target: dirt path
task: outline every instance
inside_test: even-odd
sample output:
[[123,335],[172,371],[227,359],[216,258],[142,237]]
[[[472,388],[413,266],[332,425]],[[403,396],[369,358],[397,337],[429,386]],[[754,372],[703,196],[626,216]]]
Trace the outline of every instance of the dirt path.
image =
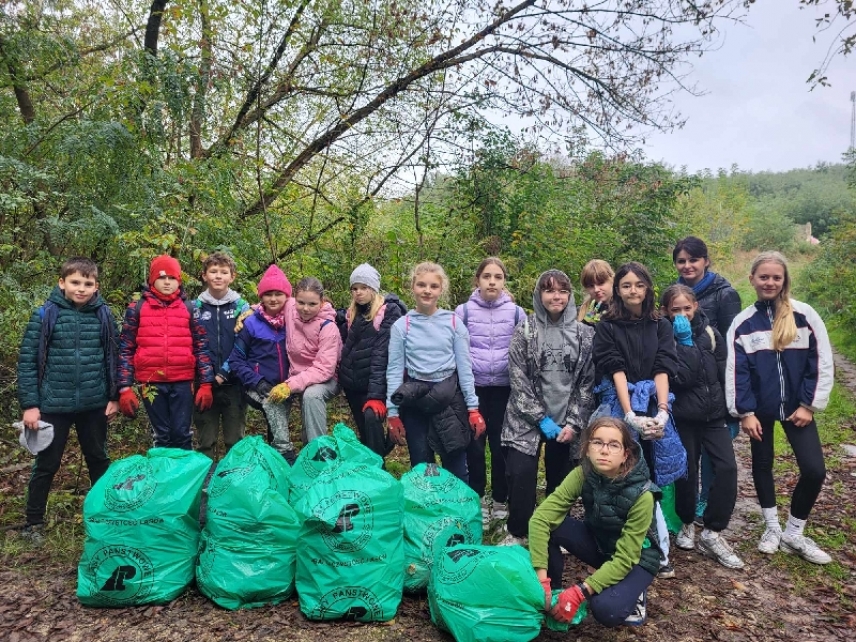
[[[738,503],[727,535],[747,564],[743,571],[730,571],[695,553],[673,549],[672,558],[679,577],[655,582],[649,593],[649,621],[643,628],[606,630],[589,619],[566,635],[544,631],[538,640],[649,641],[823,641],[856,640],[856,505],[856,457],[831,456],[828,476],[814,512],[815,527],[828,534],[842,534],[845,543],[832,571],[784,557],[783,553],[767,558],[754,550],[760,530],[757,503],[749,469],[749,440],[742,434],[735,443],[739,467]],[[350,623],[320,624],[304,619],[294,599],[279,606],[239,612],[222,611],[192,589],[168,606],[100,610],[81,607],[75,598],[76,568],[74,562],[58,563],[44,553],[29,551],[0,557],[0,640],[6,642],[99,640],[121,642],[180,641],[207,642],[287,640],[317,642],[338,640],[423,642],[452,640],[431,624],[426,599],[406,597],[395,621],[381,626]],[[836,354],[837,380],[856,396],[856,368]],[[789,493],[796,479],[787,473],[777,483],[779,493]],[[584,575],[584,568],[568,567],[567,581]],[[22,491],[7,483],[2,492]]]

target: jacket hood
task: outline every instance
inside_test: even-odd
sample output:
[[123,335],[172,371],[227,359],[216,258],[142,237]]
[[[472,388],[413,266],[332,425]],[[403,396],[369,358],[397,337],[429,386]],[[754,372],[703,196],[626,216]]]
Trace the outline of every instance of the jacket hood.
[[426,315],[419,312],[414,308],[405,313],[412,318],[416,318],[419,317],[428,319],[429,318],[442,318],[446,317],[449,318],[454,316],[454,312],[447,309],[442,308],[438,308],[434,314],[430,315]]
[[236,301],[240,298],[239,294],[230,288],[222,299],[217,299],[212,296],[207,289],[201,293],[198,298],[205,303],[216,306],[220,306],[232,303]]
[[[539,323],[546,324],[549,317],[547,312],[541,300],[540,292],[537,285],[541,278],[546,272],[540,275],[536,281],[536,286],[533,292],[533,306],[535,313],[536,319]],[[563,325],[576,320],[577,310],[573,295],[572,289],[568,305],[565,309],[560,320]]]
[[694,336],[697,336],[704,332],[706,327],[710,326],[709,320],[703,309],[699,306],[694,315],[691,324],[692,331]]
[[388,293],[384,295],[384,301],[385,305],[390,306],[397,306],[400,310],[403,315],[407,313],[407,308],[405,304],[401,301],[399,297],[394,294]]
[[477,287],[470,295],[469,300],[484,308],[493,308],[498,307],[506,303],[513,302],[511,295],[507,291],[503,290],[495,301],[488,302],[483,299],[481,295],[480,291]]
[[318,314],[314,318],[305,321],[301,318],[296,308],[296,299],[292,298],[288,298],[285,308],[293,307],[294,319],[299,322],[307,324],[316,323],[322,323],[326,321],[335,321],[336,317],[336,311],[331,303],[324,301]]
[[[49,300],[60,308],[71,309],[75,308],[74,303],[65,297],[63,290],[59,286],[55,286],[50,295]],[[79,310],[88,312],[95,310],[102,305],[106,305],[106,303],[97,290],[93,295]]]

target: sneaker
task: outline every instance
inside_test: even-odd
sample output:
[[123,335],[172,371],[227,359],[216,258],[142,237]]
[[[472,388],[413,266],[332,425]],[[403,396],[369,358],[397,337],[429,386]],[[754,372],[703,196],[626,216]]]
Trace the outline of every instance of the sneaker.
[[508,517],[508,507],[506,502],[498,502],[494,501],[492,507],[492,516],[493,520],[506,520]]
[[695,526],[699,527],[700,528],[704,528],[704,522],[703,515],[696,515],[693,522]]
[[767,528],[762,535],[757,548],[762,553],[770,555],[774,554],[779,549],[782,536],[782,532]]
[[676,573],[674,567],[670,564],[660,566],[657,576],[660,579],[671,579],[676,577]]
[[44,533],[45,529],[44,524],[28,524],[21,530],[20,535],[22,539],[34,547],[40,547],[44,545],[45,541],[45,537]]
[[634,611],[624,620],[624,624],[630,626],[641,626],[647,621],[647,591],[643,591],[637,600]]
[[715,560],[726,568],[736,569],[740,569],[745,566],[744,562],[736,555],[724,537],[719,534],[715,534],[711,537],[702,536],[698,542],[697,548],[700,553]]
[[681,549],[686,550],[691,550],[695,548],[696,542],[695,524],[691,523],[689,524],[683,524],[676,538],[676,546]]
[[833,559],[824,551],[811,539],[802,535],[781,535],[779,546],[780,550],[786,553],[798,555],[807,561],[821,565],[830,563]]
[[483,529],[487,530],[491,522],[491,505],[490,500],[486,497],[482,497],[480,502],[481,508],[482,521]]
[[516,545],[524,547],[528,547],[528,537],[517,537],[507,531],[507,529],[504,530],[506,534],[504,538],[496,545],[499,546],[514,546]]

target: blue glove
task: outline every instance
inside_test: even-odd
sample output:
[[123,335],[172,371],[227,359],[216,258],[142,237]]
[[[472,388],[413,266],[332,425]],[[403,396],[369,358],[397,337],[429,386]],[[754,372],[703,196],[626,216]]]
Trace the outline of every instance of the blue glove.
[[692,333],[690,321],[684,315],[677,315],[673,321],[673,327],[674,335],[678,344],[686,346],[693,346]]
[[545,417],[539,422],[539,426],[542,432],[547,439],[555,439],[558,435],[561,429],[550,417]]

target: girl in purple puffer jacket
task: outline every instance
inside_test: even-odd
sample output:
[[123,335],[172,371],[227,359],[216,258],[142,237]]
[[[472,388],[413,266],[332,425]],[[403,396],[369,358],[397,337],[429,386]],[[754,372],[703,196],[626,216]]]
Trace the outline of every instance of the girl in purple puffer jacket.
[[[468,451],[469,485],[480,495],[484,528],[489,527],[491,520],[507,519],[507,487],[504,458],[501,447],[500,438],[505,411],[510,395],[510,385],[508,365],[508,350],[516,324],[525,318],[525,311],[514,303],[512,297],[505,289],[507,270],[500,258],[488,257],[481,262],[475,274],[476,287],[467,302],[458,306],[454,313],[463,320],[470,334],[470,350],[476,391],[487,427],[486,434],[471,442]],[[491,460],[491,490],[492,500],[486,497],[486,467],[485,454],[486,442],[490,444]]]

